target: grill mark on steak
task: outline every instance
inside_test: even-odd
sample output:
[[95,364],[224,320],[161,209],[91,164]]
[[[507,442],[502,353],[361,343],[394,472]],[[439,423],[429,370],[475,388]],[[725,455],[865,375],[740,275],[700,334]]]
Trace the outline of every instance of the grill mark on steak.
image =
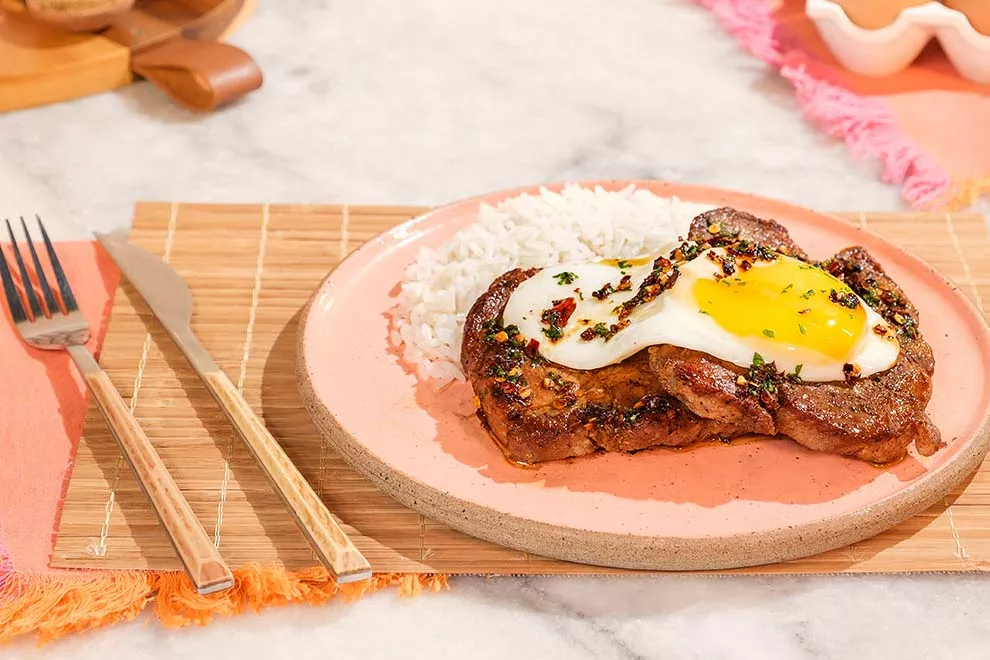
[[[771,403],[761,401],[738,380],[748,371],[703,353],[672,346],[653,346],[617,364],[586,371],[574,370],[526,355],[521,364],[521,379],[531,391],[528,398],[500,396],[490,367],[505,363],[506,344],[489,341],[491,321],[500,321],[511,292],[540,269],[514,270],[499,277],[474,305],[466,317],[461,357],[463,367],[479,399],[478,416],[511,461],[535,463],[579,456],[602,450],[628,452],[655,446],[681,446],[715,438],[726,439],[747,434],[784,435],[813,450],[839,454],[882,464],[902,459],[912,444],[926,457],[945,445],[924,410],[931,396],[934,360],[930,346],[920,337],[918,310],[863,247],[850,247],[820,265],[848,285],[899,330],[900,354],[894,365],[886,371],[853,382],[797,383],[781,378]],[[690,239],[713,244],[712,224],[735,238],[757,242],[807,261],[807,256],[779,224],[731,209],[716,209],[693,220]]]

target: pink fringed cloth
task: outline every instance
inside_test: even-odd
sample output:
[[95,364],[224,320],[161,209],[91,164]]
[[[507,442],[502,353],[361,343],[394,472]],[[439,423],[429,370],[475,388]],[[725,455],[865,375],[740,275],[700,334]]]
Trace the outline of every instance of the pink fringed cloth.
[[883,181],[900,186],[904,197],[916,210],[959,209],[968,207],[990,191],[990,86],[972,83],[959,75],[937,43],[933,40],[914,63],[901,73],[882,78],[865,77],[844,69],[831,54],[805,12],[805,0],[695,0],[711,11],[746,50],[773,68],[794,87],[798,104],[807,119],[831,136],[843,140],[856,157],[877,159],[881,164]]

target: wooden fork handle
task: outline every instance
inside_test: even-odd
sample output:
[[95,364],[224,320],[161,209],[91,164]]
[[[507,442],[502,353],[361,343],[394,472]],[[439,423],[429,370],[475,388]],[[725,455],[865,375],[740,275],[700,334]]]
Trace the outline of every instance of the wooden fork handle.
[[232,574],[176,484],[147,436],[139,425],[110,379],[84,346],[74,346],[69,349],[109,427],[171,541],[180,560],[199,593],[206,594],[230,588],[233,584]]
[[202,373],[203,380],[249,448],[257,462],[283,500],[320,559],[335,575],[338,583],[353,582],[371,578],[371,565],[354,545],[313,489],[301,474],[225,374],[218,369]]

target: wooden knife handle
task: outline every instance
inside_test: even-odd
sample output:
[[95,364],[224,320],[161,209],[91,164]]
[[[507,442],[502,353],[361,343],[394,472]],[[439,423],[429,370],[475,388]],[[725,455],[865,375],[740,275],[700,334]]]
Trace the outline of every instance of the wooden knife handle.
[[97,364],[85,347],[75,346],[70,348],[70,352],[82,371],[85,380],[112,433],[137,477],[187,573],[201,595],[230,588],[233,584],[232,574],[176,484],[150,441],[139,425],[107,374]]
[[371,578],[371,568],[367,560],[354,545],[312,488],[224,373],[218,370],[205,372],[202,378],[247,445],[259,465],[294,516],[297,523],[309,540],[319,558],[336,576],[338,584]]

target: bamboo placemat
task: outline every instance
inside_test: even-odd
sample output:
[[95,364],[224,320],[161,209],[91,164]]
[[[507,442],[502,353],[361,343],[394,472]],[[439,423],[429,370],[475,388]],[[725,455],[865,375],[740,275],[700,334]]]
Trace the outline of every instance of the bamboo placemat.
[[[320,281],[344,256],[376,234],[423,211],[409,207],[211,205],[139,203],[130,240],[166,258],[188,281],[196,299],[195,330],[315,488],[338,516],[377,572],[420,572],[500,574],[609,573],[617,571],[548,560],[467,537],[399,505],[366,482],[327,447],[304,411],[292,372],[298,313]],[[248,562],[281,562],[290,570],[317,565],[316,559],[240,441],[126,280],[117,292],[101,361],[141,422],[204,525],[232,567]],[[178,563],[130,471],[96,411],[91,406],[68,486],[52,560],[55,567],[135,569],[179,569]],[[990,565],[990,465],[986,464],[941,504],[872,539],[812,558],[743,571],[770,573],[950,571],[981,570]],[[856,213],[843,217],[867,227],[923,258],[957,283],[983,310],[983,300],[990,300],[990,246],[982,217],[976,214],[942,215]]]

